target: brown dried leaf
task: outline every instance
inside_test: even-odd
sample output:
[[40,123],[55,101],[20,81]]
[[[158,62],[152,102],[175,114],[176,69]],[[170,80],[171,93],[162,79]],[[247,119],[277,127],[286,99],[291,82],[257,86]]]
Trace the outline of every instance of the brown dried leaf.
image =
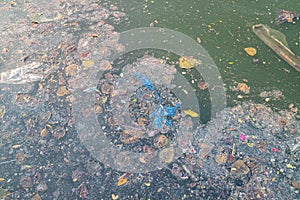
[[73,64],[68,66],[67,66],[65,70],[66,75],[69,76],[73,77],[77,75],[79,70],[79,67],[77,65]]
[[237,88],[237,89],[245,94],[248,94],[250,92],[250,88],[247,84],[243,83],[238,83]]
[[108,70],[112,69],[112,65],[111,65],[110,61],[106,60],[103,60],[100,64],[100,69],[103,70]]
[[67,86],[62,86],[58,89],[57,94],[57,96],[64,96],[68,94],[69,94],[69,92],[66,87]]

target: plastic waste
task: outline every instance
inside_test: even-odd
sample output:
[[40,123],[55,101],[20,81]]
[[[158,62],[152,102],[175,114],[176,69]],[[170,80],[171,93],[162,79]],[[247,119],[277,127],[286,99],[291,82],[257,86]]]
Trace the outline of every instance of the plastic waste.
[[171,126],[172,124],[172,117],[174,117],[176,113],[176,111],[180,106],[180,104],[178,104],[174,106],[166,106],[162,105],[162,100],[156,89],[151,80],[148,79],[146,75],[139,73],[134,74],[136,75],[137,79],[141,80],[144,87],[148,88],[149,90],[154,92],[155,97],[159,102],[160,103],[158,107],[157,105],[157,108],[151,111],[150,112],[150,117],[153,121],[152,124],[158,129],[162,129],[164,124],[168,125],[166,126]]

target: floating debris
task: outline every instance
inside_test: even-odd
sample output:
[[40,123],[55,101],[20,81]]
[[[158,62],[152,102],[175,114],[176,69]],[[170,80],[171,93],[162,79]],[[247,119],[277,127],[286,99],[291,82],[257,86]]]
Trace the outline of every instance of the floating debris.
[[295,69],[295,70],[300,71],[300,58],[296,55],[290,50],[285,42],[278,37],[278,35],[284,35],[282,34],[283,33],[279,34],[281,32],[272,29],[266,25],[261,24],[257,24],[252,27],[253,32],[268,46],[281,58],[284,60]]
[[246,47],[248,48],[244,48],[245,52],[250,56],[252,56],[256,55],[257,51],[255,48],[251,47]]
[[204,90],[208,89],[209,85],[207,82],[198,82],[198,84],[197,85],[200,90]]
[[36,82],[41,80],[44,76],[48,75],[49,71],[44,71],[44,66],[42,63],[36,62],[32,62],[34,63],[31,63],[15,69],[6,71],[5,72],[1,72],[0,77],[0,83],[13,84],[20,84]]
[[190,116],[193,117],[199,117],[199,115],[195,112],[191,110],[184,110],[184,112],[185,114]]
[[180,68],[187,69],[193,68],[196,64],[200,64],[200,61],[197,60],[191,57],[185,56],[183,56],[179,58],[179,64]]
[[245,94],[249,94],[250,90],[250,87],[245,83],[238,83],[237,88],[237,89]]
[[6,112],[6,109],[4,105],[1,105],[0,108],[0,118],[2,119],[4,116]]
[[277,12],[276,15],[275,21],[277,25],[283,24],[283,23],[287,22],[291,23],[295,20],[300,18],[300,13],[298,12],[285,10],[281,10]]
[[166,148],[160,151],[159,153],[159,157],[161,161],[167,163],[171,163],[174,159],[175,154],[174,149],[173,147],[170,147]]
[[58,89],[57,94],[57,96],[61,97],[62,96],[68,95],[69,93],[69,92],[66,87],[67,86],[62,86]]

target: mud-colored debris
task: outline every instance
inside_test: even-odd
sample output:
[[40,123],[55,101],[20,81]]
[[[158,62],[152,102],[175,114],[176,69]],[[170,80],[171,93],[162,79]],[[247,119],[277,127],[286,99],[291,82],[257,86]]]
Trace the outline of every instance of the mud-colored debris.
[[254,158],[255,157],[246,156],[243,160],[245,163],[250,169],[251,170],[252,170],[256,169],[259,165],[259,161]]
[[98,114],[102,113],[103,110],[101,105],[95,105],[95,113]]
[[111,70],[112,69],[112,65],[110,61],[106,60],[102,60],[104,61],[101,61],[100,65],[100,69],[103,70]]
[[46,124],[50,119],[52,115],[52,113],[50,112],[40,112],[36,118],[37,123],[41,126],[45,126]]
[[39,194],[35,194],[31,199],[32,200],[42,200],[41,196]]
[[284,96],[282,92],[278,90],[273,90],[271,91],[264,91],[259,94],[260,97],[267,98],[272,98],[277,100],[283,98]]
[[149,120],[143,117],[139,117],[137,121],[138,125],[139,126],[144,127],[150,123]]
[[218,150],[215,160],[218,164],[223,164],[227,162],[228,152],[221,147],[218,149]]
[[292,183],[292,187],[294,187],[296,189],[300,189],[300,181],[293,181]]
[[200,90],[204,90],[208,89],[209,85],[207,82],[198,82],[198,84],[197,85]]
[[40,182],[37,186],[36,189],[38,192],[42,192],[47,191],[48,187],[45,181]]
[[65,136],[66,132],[66,130],[61,126],[57,126],[56,128],[52,129],[51,128],[51,132],[52,136],[56,138],[57,139],[59,139]]
[[264,152],[266,150],[267,142],[265,141],[260,140],[255,142],[255,146],[260,152]]
[[40,101],[35,97],[32,96],[32,95],[24,93],[20,93],[15,96],[14,102],[19,106],[26,108],[34,108],[38,106],[39,104],[40,106]]
[[68,66],[67,66],[65,70],[66,75],[69,76],[74,77],[78,75],[80,69],[77,65],[73,64]]
[[84,172],[77,169],[73,171],[72,174],[72,181],[75,182],[79,181],[82,177],[84,173]]
[[22,164],[24,161],[26,157],[25,153],[23,151],[19,151],[16,155],[16,159],[19,164]]
[[32,179],[28,176],[22,176],[20,179],[20,183],[21,187],[24,187],[22,188],[27,189],[31,187],[32,185]]
[[238,160],[234,162],[231,167],[231,174],[233,174],[233,175],[238,177],[244,174],[248,174],[250,171],[249,167],[245,164],[243,160]]
[[143,137],[145,133],[143,130],[131,129],[127,129],[123,130],[122,134],[127,135],[133,136],[139,138]]
[[168,138],[164,135],[159,135],[157,139],[157,141],[155,145],[156,146],[159,148],[161,148],[167,145],[168,143]]
[[121,142],[125,144],[131,144],[137,142],[140,138],[139,137],[131,136],[122,136],[121,138]]
[[101,92],[104,94],[111,94],[114,90],[114,86],[108,83],[104,83],[101,87]]
[[174,148],[173,147],[170,147],[166,148],[160,151],[159,153],[159,157],[161,161],[166,163],[170,163],[174,160],[175,152]]

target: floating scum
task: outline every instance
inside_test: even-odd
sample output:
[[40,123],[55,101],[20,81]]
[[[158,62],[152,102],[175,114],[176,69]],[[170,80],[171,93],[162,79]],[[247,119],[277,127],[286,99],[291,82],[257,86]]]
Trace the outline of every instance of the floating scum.
[[[76,89],[73,93],[75,100],[72,105],[73,109],[73,114],[76,119],[76,126],[78,133],[80,139],[93,156],[106,165],[113,168],[121,171],[137,173],[143,173],[163,168],[169,163],[173,161],[185,152],[188,144],[193,140],[195,132],[195,127],[200,124],[198,118],[192,120],[189,115],[182,115],[176,122],[178,125],[175,135],[175,139],[163,148],[156,151],[149,157],[149,153],[142,153],[123,150],[113,144],[107,137],[107,123],[99,123],[96,113],[83,114],[86,109],[94,108],[95,102],[95,91],[87,92],[86,88],[96,88],[105,71],[100,70],[93,66],[89,70],[91,77],[84,86]],[[161,131],[165,128],[172,127],[173,122],[173,118],[180,109],[188,111],[197,117],[194,113],[199,113],[199,103],[191,85],[187,81],[174,67],[169,69],[162,63],[156,63],[152,60],[150,65],[142,60],[139,66],[131,65],[127,65],[122,68],[121,75],[115,82],[110,107],[110,112],[113,117],[117,118],[118,127],[132,127],[128,131],[133,131],[140,127],[134,125],[128,109],[129,101],[131,97],[139,88],[143,87],[153,92],[155,97],[153,101],[157,101],[150,113],[152,124],[145,129],[141,128],[141,135],[138,137],[147,137],[147,132],[154,131]],[[211,100],[211,117],[214,118],[218,112],[224,109],[226,105],[226,98],[222,80],[217,67],[204,48],[192,39],[181,33],[171,30],[163,28],[139,28],[120,33],[119,38],[119,42],[125,47],[123,52],[112,55],[108,58],[112,62],[126,53],[141,49],[156,49],[163,50],[174,53],[180,56],[188,56],[198,61],[194,63],[194,67],[201,75],[209,85],[210,96]],[[174,105],[163,105],[162,98],[158,92],[161,88],[165,88],[169,90],[178,98],[178,102]],[[210,145],[217,138],[219,133],[215,132],[205,136],[204,142]]]

